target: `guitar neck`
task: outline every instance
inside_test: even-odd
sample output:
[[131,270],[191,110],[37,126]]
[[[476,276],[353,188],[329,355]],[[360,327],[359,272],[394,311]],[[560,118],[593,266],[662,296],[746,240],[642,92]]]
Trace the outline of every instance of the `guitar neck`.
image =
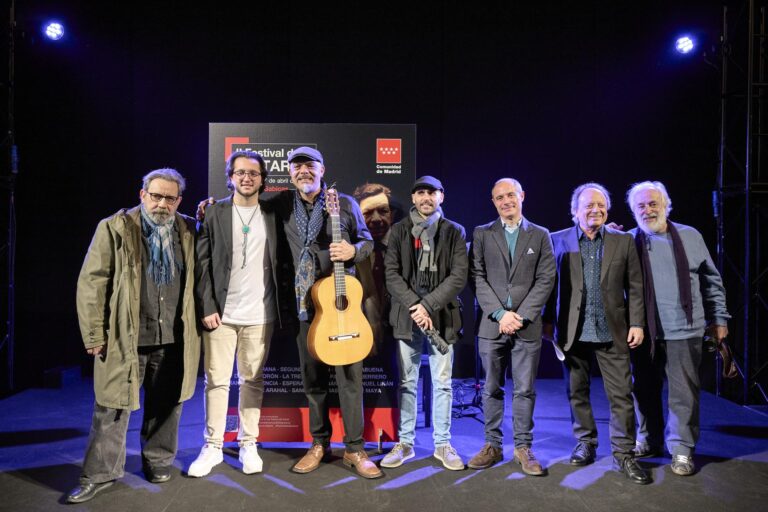
[[[340,261],[334,261],[334,278],[336,295],[337,297],[346,296],[346,286],[344,266],[344,262]],[[330,215],[332,223],[332,242],[337,243],[342,241],[340,222],[340,217],[338,213]]]

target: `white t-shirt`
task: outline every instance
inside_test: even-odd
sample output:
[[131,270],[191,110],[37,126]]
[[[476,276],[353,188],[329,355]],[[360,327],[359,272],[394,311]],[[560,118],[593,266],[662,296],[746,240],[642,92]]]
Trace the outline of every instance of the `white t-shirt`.
[[[265,221],[259,206],[249,207],[240,207],[232,204],[232,264],[226,301],[221,322],[236,325],[255,325],[273,322],[276,316],[275,292],[268,244],[272,243],[267,239]],[[248,225],[249,229],[246,237],[243,232],[244,223]],[[245,265],[243,265],[244,240],[247,241],[245,253]]]

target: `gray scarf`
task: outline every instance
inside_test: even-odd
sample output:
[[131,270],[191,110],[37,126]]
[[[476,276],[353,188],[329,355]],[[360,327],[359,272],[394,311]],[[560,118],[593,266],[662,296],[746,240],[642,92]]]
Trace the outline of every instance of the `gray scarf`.
[[414,246],[416,250],[418,262],[418,267],[417,282],[419,286],[431,292],[437,284],[437,267],[435,261],[435,251],[436,249],[434,241],[438,226],[439,221],[441,217],[441,212],[439,208],[431,215],[425,219],[418,212],[415,206],[410,208],[410,217],[413,224],[411,232],[414,238]]

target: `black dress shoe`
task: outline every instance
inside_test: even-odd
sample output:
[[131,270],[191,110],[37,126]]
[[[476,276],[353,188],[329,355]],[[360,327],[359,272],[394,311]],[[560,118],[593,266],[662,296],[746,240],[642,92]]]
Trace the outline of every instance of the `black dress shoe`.
[[114,480],[101,483],[88,483],[82,484],[70,491],[65,502],[74,504],[77,503],[82,503],[92,499],[100,492],[106,489],[114,484]]
[[632,483],[643,485],[650,484],[652,480],[649,473],[641,467],[639,465],[633,456],[629,456],[622,459],[618,459],[614,457],[614,468],[625,475]]
[[162,467],[149,468],[145,468],[144,471],[146,477],[149,482],[154,483],[163,483],[169,481],[171,478],[171,472],[169,466],[160,466]]
[[596,455],[596,448],[594,445],[580,441],[573,450],[570,459],[570,465],[583,466],[588,465],[594,462]]

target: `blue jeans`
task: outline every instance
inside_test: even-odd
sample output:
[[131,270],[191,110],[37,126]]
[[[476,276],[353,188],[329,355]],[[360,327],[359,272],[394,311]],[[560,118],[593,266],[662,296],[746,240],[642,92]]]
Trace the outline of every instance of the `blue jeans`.
[[423,347],[426,342],[429,357],[432,386],[432,413],[433,439],[435,447],[446,445],[450,442],[451,411],[452,405],[452,377],[453,347],[444,355],[439,353],[427,340],[426,336],[419,330],[414,330],[411,340],[398,340],[398,353],[400,373],[399,400],[400,411],[399,434],[399,442],[413,446],[415,439],[415,431],[417,412],[417,384]]

